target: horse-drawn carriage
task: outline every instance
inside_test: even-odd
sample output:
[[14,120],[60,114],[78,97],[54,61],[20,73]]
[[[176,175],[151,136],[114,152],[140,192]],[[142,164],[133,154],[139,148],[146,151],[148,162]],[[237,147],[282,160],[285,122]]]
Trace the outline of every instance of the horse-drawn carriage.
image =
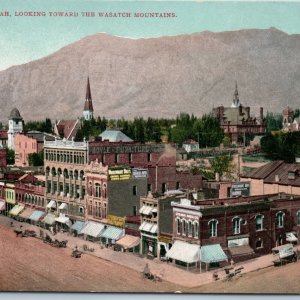
[[58,239],[52,240],[52,239],[47,233],[45,237],[43,240],[44,242],[49,244],[54,247],[62,248],[66,248],[67,242],[69,241],[65,240],[61,241],[57,240]]

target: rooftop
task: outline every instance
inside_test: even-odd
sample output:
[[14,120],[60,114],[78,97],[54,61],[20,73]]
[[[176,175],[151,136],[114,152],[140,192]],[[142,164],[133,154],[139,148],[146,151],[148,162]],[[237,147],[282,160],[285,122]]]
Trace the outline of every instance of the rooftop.
[[120,130],[112,129],[107,129],[99,135],[102,139],[104,142],[104,140],[108,140],[110,142],[118,142],[122,141],[123,142],[133,142],[133,140],[127,136],[122,132]]

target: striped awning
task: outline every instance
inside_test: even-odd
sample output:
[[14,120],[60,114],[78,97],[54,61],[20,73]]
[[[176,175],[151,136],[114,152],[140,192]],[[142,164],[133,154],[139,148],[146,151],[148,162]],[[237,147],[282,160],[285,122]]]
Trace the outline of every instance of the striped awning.
[[79,232],[81,231],[85,224],[84,222],[80,221],[76,221],[71,227],[72,230]]
[[134,247],[140,244],[140,238],[135,236],[127,235],[126,235],[120,239],[116,242],[116,244],[121,246],[125,249],[129,249]]
[[19,218],[20,217],[24,219],[29,219],[29,218],[33,212],[33,209],[27,208],[26,208],[19,214]]
[[61,203],[59,207],[60,210],[67,209],[68,207],[69,206],[65,203]]
[[5,201],[0,200],[0,211],[5,210]]
[[51,225],[55,223],[55,215],[51,213],[49,213],[43,218],[43,222],[49,225]]
[[82,229],[79,233],[80,234],[84,234],[93,237],[100,237],[100,235],[104,229],[104,224],[100,223],[90,222],[92,221],[87,221]]
[[65,215],[66,214],[60,213],[59,217],[54,219],[56,220],[54,221],[68,225],[70,227],[72,223],[71,222],[68,216],[67,218]]
[[101,233],[100,237],[115,240],[119,240],[123,235],[124,237],[124,230],[121,228],[113,226],[107,226],[103,232]]
[[202,262],[209,263],[219,262],[228,260],[228,258],[224,252],[220,244],[215,244],[211,245],[206,245],[201,247],[201,255],[200,259]]
[[146,222],[143,222],[141,226],[140,225],[139,230],[144,231],[151,232],[151,230],[154,224]]
[[20,214],[22,212],[25,207],[26,206],[20,205],[15,205],[9,212],[10,215],[16,216]]
[[33,212],[29,218],[30,220],[35,221],[39,221],[45,214],[46,213],[42,211],[38,211],[37,210],[33,211]]
[[152,213],[153,207],[144,205],[140,208],[140,211],[139,209],[140,214],[149,215]]

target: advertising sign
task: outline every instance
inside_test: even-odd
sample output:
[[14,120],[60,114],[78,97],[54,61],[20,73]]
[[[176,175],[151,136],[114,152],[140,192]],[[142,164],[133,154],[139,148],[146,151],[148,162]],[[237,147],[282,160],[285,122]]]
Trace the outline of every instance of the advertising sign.
[[109,169],[108,172],[109,176],[109,180],[127,180],[131,178],[131,169],[121,168],[119,169]]
[[250,196],[250,182],[233,182],[231,188],[231,194],[230,192],[231,197],[242,196]]

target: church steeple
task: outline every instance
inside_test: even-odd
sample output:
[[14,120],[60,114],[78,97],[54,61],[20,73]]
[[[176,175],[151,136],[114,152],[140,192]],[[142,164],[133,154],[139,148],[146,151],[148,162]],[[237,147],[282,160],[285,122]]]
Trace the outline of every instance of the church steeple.
[[89,77],[87,79],[86,93],[86,97],[84,107],[83,115],[86,121],[87,120],[91,120],[93,117],[93,106],[92,102],[91,91]]
[[238,87],[237,82],[236,82],[234,94],[233,98],[233,102],[231,106],[231,107],[236,108],[240,106],[239,95],[238,91]]

